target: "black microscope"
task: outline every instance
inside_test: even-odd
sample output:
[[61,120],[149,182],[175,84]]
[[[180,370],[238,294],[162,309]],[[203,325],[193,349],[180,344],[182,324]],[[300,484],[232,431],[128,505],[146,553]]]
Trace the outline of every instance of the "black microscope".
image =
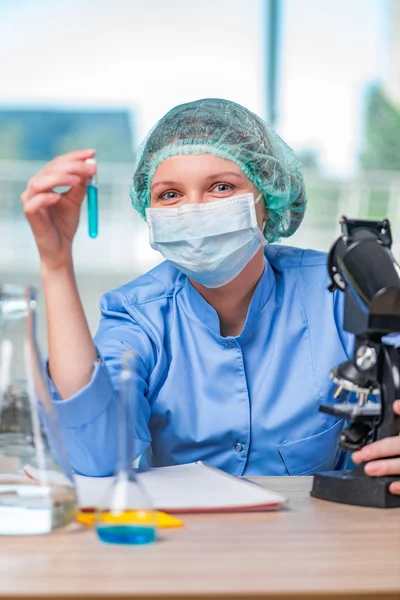
[[[338,387],[334,396],[338,400],[344,391],[346,400],[332,405],[320,405],[321,411],[344,419],[348,425],[342,432],[339,443],[340,448],[347,451],[354,451],[374,441],[400,434],[400,417],[393,412],[393,401],[400,398],[400,350],[383,338],[390,334],[400,334],[400,270],[391,253],[392,238],[389,221],[353,220],[342,217],[340,221],[342,233],[331,249],[328,258],[328,269],[331,280],[330,291],[339,290],[345,294],[343,329],[355,335],[353,358],[338,365],[331,372],[331,378]],[[391,494],[388,489],[391,482],[400,480],[400,475],[395,477],[370,477],[364,473],[364,463],[349,471],[332,471],[315,474],[311,496],[321,499],[355,505],[386,508],[400,507],[400,496]]]

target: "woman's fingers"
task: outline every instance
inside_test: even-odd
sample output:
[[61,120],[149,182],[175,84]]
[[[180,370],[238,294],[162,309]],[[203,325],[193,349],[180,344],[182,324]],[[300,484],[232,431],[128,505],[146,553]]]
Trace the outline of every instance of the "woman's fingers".
[[[352,454],[352,459],[355,464],[366,463],[364,469],[366,474],[373,477],[384,476],[400,476],[400,435],[386,437],[383,439],[372,443],[365,446],[360,450]],[[398,482],[394,482],[388,487],[391,493],[400,495],[400,480]],[[396,414],[400,415],[400,401],[396,400],[393,404],[393,409]]]
[[[354,463],[358,464],[365,462],[366,464],[364,468],[366,474],[373,477],[384,476],[400,476],[400,435],[386,437],[386,438],[372,443],[365,446],[360,450],[352,454],[352,459]],[[389,490],[391,493],[400,495],[400,481],[394,482],[390,485]],[[393,405],[394,412],[400,415],[400,401],[396,400]]]
[[[88,149],[75,151],[55,158],[32,177],[22,195],[21,200],[25,214],[33,232],[43,264],[46,263],[53,266],[63,264],[70,259],[72,241],[78,226],[80,208],[85,195],[88,178],[96,172],[96,165],[88,165],[85,161],[95,155],[95,150]],[[67,187],[68,191],[58,193],[58,187]]]
[[77,175],[86,180],[95,173],[97,168],[95,164],[87,164],[86,162],[78,160],[60,160],[60,161],[48,164],[40,173],[61,173],[73,175]]
[[79,149],[81,150],[72,151],[68,153],[56,157],[48,164],[53,164],[61,161],[70,160],[83,160],[94,157],[95,153],[95,149]]
[[364,469],[367,474],[374,477],[379,476],[385,476],[400,475],[400,458],[391,458],[393,459],[378,460],[370,462],[366,464]]
[[45,192],[50,192],[55,188],[61,186],[69,186],[81,189],[86,185],[87,179],[96,172],[96,165],[88,164],[83,160],[94,155],[94,150],[72,152],[56,158],[49,163],[30,180],[26,190],[21,198],[22,202],[28,200],[37,194]]
[[29,181],[27,189],[27,201],[34,196],[43,192],[51,192],[55,187],[62,186],[76,186],[80,184],[83,179],[77,175],[72,175],[67,173],[57,172],[48,173],[46,172],[40,172]]
[[365,446],[360,450],[352,454],[352,460],[357,464],[391,456],[400,456],[400,436],[391,436],[372,443]]
[[[365,446],[360,450],[353,453],[351,458],[355,464],[359,464],[363,462],[374,461],[378,459],[389,457],[400,457],[400,435],[395,436],[390,436],[378,441],[372,443]],[[393,404],[393,409],[396,414],[400,415],[400,401],[396,400]],[[400,476],[400,469],[399,474]]]
[[60,200],[61,196],[60,194],[53,192],[49,192],[45,193],[41,193],[36,195],[31,199],[23,202],[24,208],[24,213],[28,219],[38,213],[41,209],[46,208],[55,204]]
[[400,495],[400,481],[396,481],[398,482],[392,482],[389,487],[389,491],[393,494],[398,495]]

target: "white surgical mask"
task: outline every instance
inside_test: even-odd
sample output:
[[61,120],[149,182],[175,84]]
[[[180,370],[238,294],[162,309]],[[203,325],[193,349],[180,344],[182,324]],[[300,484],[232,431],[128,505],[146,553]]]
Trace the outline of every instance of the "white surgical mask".
[[150,245],[190,278],[207,287],[214,288],[222,286],[233,280],[243,269],[260,248],[267,243],[257,223],[255,205],[262,198],[261,193],[255,202],[253,192],[208,203],[183,205],[176,208],[146,208],[146,214],[150,235]]

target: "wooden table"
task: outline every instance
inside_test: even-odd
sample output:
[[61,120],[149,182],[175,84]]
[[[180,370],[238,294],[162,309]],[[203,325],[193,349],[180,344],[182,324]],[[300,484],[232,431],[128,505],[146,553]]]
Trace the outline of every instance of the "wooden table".
[[230,599],[307,599],[328,598],[376,600],[393,599],[400,600],[400,509],[381,510],[341,505],[314,499],[309,496],[312,478],[305,477],[254,478],[261,484],[285,494],[290,500],[286,508],[277,512],[213,515],[186,515],[184,529],[164,530],[160,543],[143,547],[110,546],[100,542],[93,531],[74,527],[73,531],[60,531],[41,537],[0,538],[0,598],[81,599],[85,598],[184,599],[199,600],[205,598]]

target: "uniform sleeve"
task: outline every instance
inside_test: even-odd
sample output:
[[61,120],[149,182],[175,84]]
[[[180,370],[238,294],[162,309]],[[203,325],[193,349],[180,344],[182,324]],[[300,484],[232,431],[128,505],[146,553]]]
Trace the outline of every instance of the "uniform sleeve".
[[348,359],[351,359],[353,355],[355,336],[352,334],[344,330],[343,326],[344,316],[344,305],[345,295],[342,291],[336,290],[333,292],[334,298],[334,316],[338,334],[340,338]]
[[101,318],[98,330],[94,339],[99,358],[96,362],[91,380],[86,386],[67,400],[61,399],[51,379],[49,380],[52,397],[58,414],[68,455],[73,469],[77,472],[89,476],[107,476],[114,472],[117,462],[117,449],[119,376],[121,365],[121,353],[127,349],[134,350],[137,355],[135,363],[133,388],[134,394],[129,401],[135,404],[129,407],[130,414],[136,414],[135,422],[132,423],[131,434],[134,438],[135,458],[139,456],[151,442],[148,424],[150,413],[150,407],[147,399],[149,375],[154,366],[155,356],[151,341],[129,312],[129,301],[122,292],[116,291],[104,295],[100,304]]
[[[335,297],[334,300],[335,320],[340,338],[345,349],[347,355],[349,359],[352,358],[353,354],[355,335],[351,334],[343,329],[344,302],[345,294],[337,289],[334,293]],[[392,333],[382,337],[382,341],[388,345],[392,345],[396,347],[400,347],[400,333]]]

